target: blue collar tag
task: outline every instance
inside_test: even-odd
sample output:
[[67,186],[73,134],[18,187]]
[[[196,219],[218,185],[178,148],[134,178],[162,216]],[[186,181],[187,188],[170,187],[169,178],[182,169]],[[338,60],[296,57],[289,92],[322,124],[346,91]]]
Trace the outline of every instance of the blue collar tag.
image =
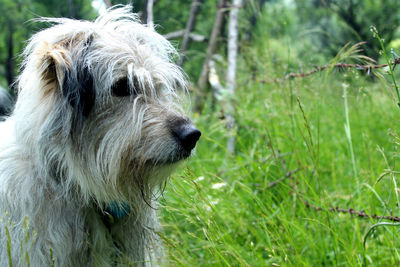
[[105,209],[105,211],[115,218],[116,219],[120,219],[126,216],[130,213],[130,206],[125,202],[112,201],[112,202],[107,205]]

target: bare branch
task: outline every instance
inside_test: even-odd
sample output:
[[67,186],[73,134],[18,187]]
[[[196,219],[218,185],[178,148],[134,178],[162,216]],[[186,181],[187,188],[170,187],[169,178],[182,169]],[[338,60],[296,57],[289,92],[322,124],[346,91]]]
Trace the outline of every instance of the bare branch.
[[185,31],[183,37],[181,48],[180,57],[178,61],[178,65],[182,67],[185,58],[185,54],[189,44],[190,40],[190,32],[194,29],[196,21],[196,18],[203,0],[192,0],[191,9],[188,21],[187,22]]
[[[171,39],[175,39],[183,37],[185,33],[185,30],[180,30],[172,32],[163,35],[166,39],[171,40]],[[193,33],[191,33],[190,32],[189,37],[192,41],[199,42],[203,42],[206,38],[205,36]]]
[[[204,94],[207,83],[208,77],[209,66],[209,62],[216,49],[217,40],[220,35],[221,29],[224,19],[224,15],[226,11],[227,0],[220,0],[218,4],[218,8],[210,39],[209,42],[206,55],[198,82],[198,87],[200,94]],[[197,109],[201,105],[199,97],[196,100]]]
[[184,35],[185,31],[186,30],[180,30],[172,32],[162,35],[168,40],[180,38]]

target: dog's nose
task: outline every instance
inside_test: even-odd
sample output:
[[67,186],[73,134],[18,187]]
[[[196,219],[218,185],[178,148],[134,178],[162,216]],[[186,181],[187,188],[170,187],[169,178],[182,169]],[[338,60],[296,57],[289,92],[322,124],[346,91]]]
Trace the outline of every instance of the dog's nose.
[[185,150],[190,152],[195,146],[201,135],[201,133],[194,125],[190,124],[183,125],[177,129],[174,130],[174,133],[177,138]]

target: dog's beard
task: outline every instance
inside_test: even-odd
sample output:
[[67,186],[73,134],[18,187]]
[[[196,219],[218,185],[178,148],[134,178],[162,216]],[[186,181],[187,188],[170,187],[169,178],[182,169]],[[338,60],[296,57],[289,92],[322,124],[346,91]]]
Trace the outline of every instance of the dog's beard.
[[181,161],[179,161],[172,163],[155,163],[150,160],[138,162],[136,159],[132,161],[121,164],[121,168],[117,179],[118,189],[120,196],[117,200],[128,204],[135,210],[137,206],[145,205],[151,207],[154,200],[158,199],[163,192],[166,184],[170,176],[176,169],[180,165]]
[[162,166],[166,167],[169,165],[173,165],[178,164],[186,159],[190,157],[193,152],[191,151],[186,151],[177,146],[178,147],[165,156],[158,158],[152,158],[145,160],[145,165],[148,166],[153,166],[154,168],[159,166],[161,167]]

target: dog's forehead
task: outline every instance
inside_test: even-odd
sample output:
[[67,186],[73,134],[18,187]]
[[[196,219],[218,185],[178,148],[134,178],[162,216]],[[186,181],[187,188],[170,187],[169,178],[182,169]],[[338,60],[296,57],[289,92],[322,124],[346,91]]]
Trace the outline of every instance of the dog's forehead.
[[112,50],[120,52],[128,51],[151,50],[153,54],[163,58],[168,61],[172,57],[177,54],[175,48],[164,37],[159,34],[152,28],[140,23],[137,15],[130,12],[129,8],[118,8],[120,9],[111,10],[94,21],[85,21],[62,18],[47,18],[39,19],[56,25],[34,35],[28,47],[28,52],[39,46],[41,42],[45,41],[53,45],[60,44],[78,48],[80,42],[84,45],[88,38],[93,39],[99,45],[103,45],[103,50],[106,51],[108,46],[110,52]]
[[141,92],[156,97],[160,92],[174,95],[177,89],[187,90],[187,80],[183,71],[177,66],[173,62],[177,55],[175,48],[162,36],[151,27],[139,23],[137,16],[131,13],[125,8],[110,11],[93,22],[68,19],[48,19],[56,25],[42,31],[33,36],[24,53],[27,59],[24,63],[33,62],[41,62],[42,57],[50,54],[67,68],[75,70],[74,73],[89,72],[91,78],[96,89],[96,95],[109,95],[110,89],[117,82],[122,79],[127,79],[131,85],[138,85]]
[[144,57],[148,58],[149,54],[150,53],[163,59],[169,61],[171,56],[175,54],[175,50],[166,39],[152,29],[137,23],[121,23],[118,28],[108,27],[96,29],[94,40],[97,45],[102,49],[106,51],[114,52],[119,54],[124,53],[130,53],[135,54],[136,57]]
[[116,67],[123,68],[127,71],[128,65],[132,64],[136,67],[155,68],[154,64],[160,65],[171,62],[170,55],[160,43],[156,39],[148,40],[144,40],[141,36],[133,35],[128,35],[121,32],[100,32],[95,35],[91,44],[89,56],[93,57],[92,62],[100,62],[103,64],[106,60],[114,63]]

